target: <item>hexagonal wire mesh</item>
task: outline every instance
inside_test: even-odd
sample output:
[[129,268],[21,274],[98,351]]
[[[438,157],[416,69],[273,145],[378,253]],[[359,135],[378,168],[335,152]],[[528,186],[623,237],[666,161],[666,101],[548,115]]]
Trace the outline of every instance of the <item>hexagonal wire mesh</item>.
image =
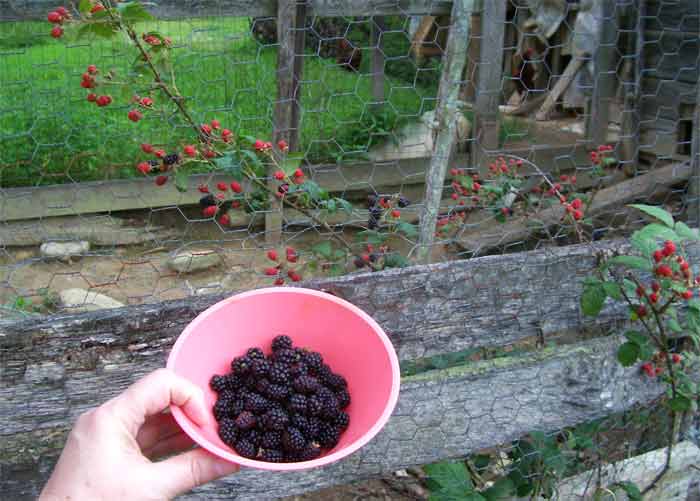
[[[4,317],[81,311],[247,289],[303,279],[532,250],[548,253],[555,247],[627,236],[645,221],[625,204],[641,201],[661,205],[677,216],[698,222],[697,174],[691,167],[698,101],[698,3],[644,0],[542,2],[531,0],[462,3],[456,19],[447,2],[382,2],[381,10],[293,4],[280,30],[275,12],[239,2],[232,7],[214,2],[187,13],[165,1],[155,9],[159,19],[138,22],[137,31],[157,38],[141,45],[169,45],[170,60],[151,68],[139,66],[138,54],[128,37],[102,38],[97,31],[58,42],[48,36],[47,23],[11,12],[0,26],[0,185],[0,301]],[[615,415],[560,430],[524,435],[522,426],[497,442],[464,462],[430,468],[429,484],[460,472],[458,489],[517,488],[520,495],[573,496],[587,481],[573,475],[664,446],[649,426],[636,423],[637,410],[621,409]],[[232,131],[245,155],[229,156],[215,150],[212,165],[204,160],[210,144],[191,127],[216,121]],[[422,359],[405,364],[407,374],[496,356],[492,350],[470,348],[446,360]],[[295,154],[258,152],[254,140],[275,142],[283,137]],[[493,278],[473,285],[503,299],[511,292]],[[81,76],[91,63],[98,67],[98,88],[80,88]],[[246,154],[263,168],[251,177],[240,176],[240,163]],[[489,416],[497,428],[519,413],[518,406]],[[152,68],[179,100],[168,99],[153,84]],[[144,150],[143,143],[176,157],[174,164]],[[113,103],[99,107],[86,96],[110,95]],[[188,144],[197,146],[196,162],[185,165]],[[134,108],[145,116],[135,124],[126,117]],[[135,167],[147,160],[154,161],[145,174]],[[534,401],[543,396],[533,375]],[[514,343],[507,352],[534,348]],[[157,101],[151,106],[138,101],[148,95]],[[658,409],[647,406],[642,412],[658,417]],[[485,416],[469,416],[469,429]],[[567,215],[559,197],[574,205]]]

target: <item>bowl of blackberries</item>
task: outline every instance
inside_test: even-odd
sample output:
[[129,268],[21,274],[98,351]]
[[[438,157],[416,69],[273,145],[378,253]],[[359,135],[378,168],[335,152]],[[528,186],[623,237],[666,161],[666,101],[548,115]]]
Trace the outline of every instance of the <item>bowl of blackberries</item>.
[[274,287],[241,293],[217,303],[196,317],[184,330],[175,343],[168,360],[167,367],[202,388],[211,416],[209,424],[199,425],[189,419],[180,408],[173,406],[172,413],[183,430],[199,445],[217,456],[244,466],[272,470],[297,470],[318,467],[334,462],[356,451],[370,441],[388,421],[398,399],[400,376],[397,356],[389,339],[375,320],[356,306],[331,294],[303,288]]

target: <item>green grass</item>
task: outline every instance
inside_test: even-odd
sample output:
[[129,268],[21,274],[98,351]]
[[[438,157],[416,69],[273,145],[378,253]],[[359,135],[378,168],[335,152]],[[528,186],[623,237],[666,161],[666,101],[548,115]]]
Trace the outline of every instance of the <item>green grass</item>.
[[[119,79],[127,74],[136,53],[122,40],[53,41],[48,35],[49,23],[0,23],[0,186],[19,186],[129,177],[135,175],[134,164],[145,156],[138,150],[141,141],[174,146],[192,141],[193,132],[175,117],[153,113],[136,125],[126,119],[129,94],[121,95],[117,88],[111,93],[116,99],[111,107],[100,109],[85,100],[86,91],[79,86],[80,76],[88,64],[115,71]],[[138,28],[144,30],[156,29],[174,39],[174,63],[177,87],[186,98],[198,122],[217,118],[234,132],[265,138],[270,138],[276,86],[276,47],[263,47],[250,37],[248,18],[211,18],[204,20],[160,22]],[[308,55],[305,60],[301,97],[303,109],[301,138],[302,150],[314,161],[361,156],[371,142],[371,130],[367,130],[367,142],[362,141],[362,134],[348,134],[351,129],[367,127],[372,99],[368,73],[370,55],[366,51],[360,73],[351,73],[339,68],[333,60]],[[411,62],[399,67],[406,74],[387,78],[385,91],[392,124],[415,119],[434,106],[436,80],[410,78]],[[399,56],[388,63],[396,67],[403,59]],[[397,50],[402,51],[406,41],[398,40]]]

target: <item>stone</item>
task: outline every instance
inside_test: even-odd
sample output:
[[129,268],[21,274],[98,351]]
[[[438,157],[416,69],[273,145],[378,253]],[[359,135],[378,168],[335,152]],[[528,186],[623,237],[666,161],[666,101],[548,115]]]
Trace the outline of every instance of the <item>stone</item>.
[[73,241],[71,242],[46,242],[41,245],[40,250],[41,255],[46,258],[53,258],[61,260],[68,260],[72,257],[80,256],[86,254],[90,249],[90,243],[86,241]]
[[167,266],[171,269],[180,273],[188,273],[205,270],[216,266],[221,263],[221,258],[217,252],[212,250],[199,250],[197,251],[188,251],[179,253],[172,257],[167,262]]
[[65,309],[73,313],[92,311],[104,309],[124,307],[124,304],[106,295],[91,291],[79,288],[64,289],[59,294],[60,305]]

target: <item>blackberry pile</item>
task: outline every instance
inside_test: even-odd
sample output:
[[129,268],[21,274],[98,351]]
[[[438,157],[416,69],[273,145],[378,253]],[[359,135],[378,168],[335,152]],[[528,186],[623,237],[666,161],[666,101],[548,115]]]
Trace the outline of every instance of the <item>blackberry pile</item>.
[[219,437],[243,457],[270,462],[294,462],[311,460],[319,457],[323,452],[336,446],[342,434],[349,425],[349,415],[343,410],[351,403],[345,378],[333,372],[319,353],[294,347],[290,337],[281,334],[272,340],[272,353],[266,356],[260,348],[249,348],[245,355],[233,359],[230,374],[213,376],[209,385],[219,395],[212,411],[219,425]]

